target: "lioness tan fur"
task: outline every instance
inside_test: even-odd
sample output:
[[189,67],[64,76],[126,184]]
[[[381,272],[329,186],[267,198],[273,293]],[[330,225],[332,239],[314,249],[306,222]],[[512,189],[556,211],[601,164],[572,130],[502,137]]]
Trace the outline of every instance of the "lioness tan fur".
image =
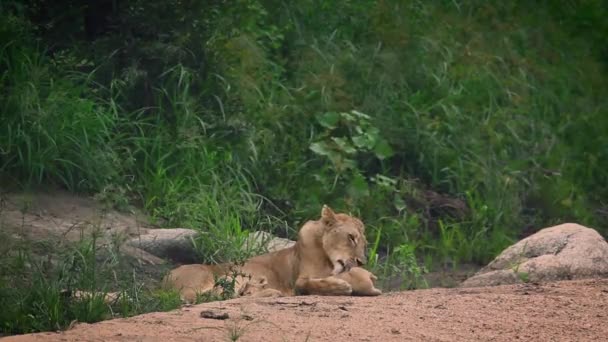
[[[199,293],[214,291],[215,283],[214,277],[228,275],[236,267],[240,273],[253,278],[262,277],[268,282],[265,287],[286,296],[297,294],[340,295],[351,295],[353,291],[352,286],[346,281],[335,276],[354,267],[364,264],[366,242],[363,223],[357,218],[344,214],[337,214],[325,205],[322,210],[320,220],[307,221],[299,231],[295,246],[251,258],[240,267],[231,264],[209,265],[194,264],[180,266],[170,272],[164,279],[165,286],[177,289],[184,300],[191,301]],[[246,284],[241,281],[235,288],[240,291]]]

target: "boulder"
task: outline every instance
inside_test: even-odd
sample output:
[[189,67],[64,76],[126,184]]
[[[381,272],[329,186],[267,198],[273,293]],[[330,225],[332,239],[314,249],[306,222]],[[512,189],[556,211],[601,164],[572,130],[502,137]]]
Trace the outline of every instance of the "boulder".
[[246,241],[242,247],[246,250],[250,250],[257,251],[257,254],[262,254],[266,252],[272,252],[293,246],[296,242],[291,240],[282,238],[278,238],[267,232],[261,231],[255,231],[250,233]]
[[608,242],[595,230],[578,224],[570,223],[563,224],[543,229],[507,248],[489,264],[474,275],[462,283],[460,287],[468,287],[489,286],[530,282],[540,282],[608,276]]
[[[191,240],[199,234],[196,230],[181,228],[170,228],[168,229],[147,229],[140,235],[127,240],[126,245],[148,253],[154,256],[170,260],[181,263],[193,263],[198,262],[197,253]],[[255,231],[250,233],[242,248],[248,251],[252,251],[254,255],[257,255],[278,250],[292,246],[295,242],[290,240],[276,237],[269,233],[261,231]]]
[[141,265],[162,265],[166,263],[164,259],[158,257],[146,251],[139,248],[128,245],[124,245],[119,249],[123,255],[131,257],[135,259]]
[[181,228],[172,228],[168,229],[149,229],[139,236],[129,239],[125,244],[145,251],[155,256],[168,259],[178,262],[190,263],[197,261],[196,254],[192,240],[198,233],[196,230]]

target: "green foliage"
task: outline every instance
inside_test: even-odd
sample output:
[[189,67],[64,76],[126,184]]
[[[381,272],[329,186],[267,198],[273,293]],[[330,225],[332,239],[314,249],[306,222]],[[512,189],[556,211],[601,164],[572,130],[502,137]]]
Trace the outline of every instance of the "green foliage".
[[[243,277],[247,275],[243,273],[236,267],[232,268],[230,274],[227,276],[220,277],[215,279],[215,286],[221,288],[221,292],[220,297],[222,300],[234,298],[237,293],[236,285],[237,277]],[[243,262],[237,263],[242,267]]]
[[423,276],[427,271],[425,267],[419,265],[415,252],[416,246],[406,243],[398,246],[393,249],[387,251],[388,255],[382,263],[376,262],[369,266],[372,271],[380,280],[380,286],[389,287],[388,283],[393,279],[397,278],[400,284],[400,289],[409,289],[424,288],[428,286]]
[[[331,161],[332,169],[336,176],[329,192],[334,190],[340,178],[349,185],[347,190],[349,195],[354,198],[369,197],[369,188],[367,180],[362,174],[363,167],[357,164],[356,160],[364,158],[366,154],[370,154],[381,161],[391,156],[393,152],[386,140],[381,137],[379,129],[371,123],[371,117],[355,110],[348,112],[327,112],[317,116],[317,121],[326,131],[318,134],[318,140],[310,144],[309,149],[316,154],[327,158]],[[322,180],[326,174],[317,174],[317,179]]]
[[14,176],[26,184],[40,184],[46,182],[56,182],[72,190],[93,190],[98,189],[117,176],[114,166],[118,161],[110,141],[113,128],[117,120],[115,114],[96,104],[91,97],[82,97],[83,85],[68,74],[63,75],[54,71],[50,60],[41,53],[28,46],[27,40],[31,38],[24,29],[19,19],[11,16],[1,16],[0,21],[0,37],[4,37],[0,52],[0,111],[2,118],[0,129],[0,169],[3,173]]
[[[337,173],[341,173],[349,169],[357,168],[357,166],[352,158],[356,158],[358,153],[373,153],[378,159],[383,160],[391,156],[393,152],[391,148],[386,141],[380,135],[379,129],[373,126],[370,121],[370,116],[354,110],[349,113],[338,113],[330,112],[317,116],[318,123],[329,131],[319,135],[320,140],[311,144],[310,149],[315,153],[319,155],[325,156],[330,159]],[[339,128],[342,128],[348,132],[346,136],[334,136],[334,132]]]

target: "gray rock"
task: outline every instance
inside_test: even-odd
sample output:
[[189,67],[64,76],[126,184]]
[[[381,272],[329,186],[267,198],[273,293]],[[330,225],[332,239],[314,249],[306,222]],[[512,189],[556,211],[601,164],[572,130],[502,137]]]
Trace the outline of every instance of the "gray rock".
[[[126,245],[142,250],[154,256],[179,262],[186,263],[192,263],[197,262],[198,258],[192,240],[199,233],[195,230],[182,228],[172,228],[168,229],[145,229],[140,236],[129,239],[126,243]],[[250,233],[242,248],[257,255],[278,250],[292,246],[296,243],[290,240],[276,237],[269,233],[261,231],[255,231]]]
[[142,234],[127,241],[127,245],[143,250],[155,256],[168,259],[179,262],[196,262],[196,252],[192,240],[198,233],[196,230],[181,228],[171,228],[169,229],[148,229]]
[[288,239],[280,238],[276,237],[269,233],[262,231],[255,231],[250,233],[243,247],[246,250],[251,250],[256,251],[260,254],[267,252],[272,252],[276,251],[293,246],[296,242]]
[[158,257],[146,251],[139,248],[128,245],[124,245],[119,249],[123,255],[129,256],[133,258],[138,261],[142,265],[162,265],[166,263],[165,260]]
[[551,227],[545,228],[507,248],[489,264],[473,276],[462,283],[461,287],[489,286],[529,282],[540,282],[608,276],[608,243],[596,230],[573,223],[567,223]]

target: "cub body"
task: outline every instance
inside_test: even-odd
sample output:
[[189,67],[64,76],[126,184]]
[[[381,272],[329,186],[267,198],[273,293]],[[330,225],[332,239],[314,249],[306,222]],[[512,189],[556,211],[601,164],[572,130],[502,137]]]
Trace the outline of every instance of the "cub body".
[[360,267],[355,267],[347,271],[336,275],[337,278],[344,280],[350,284],[352,288],[352,294],[359,296],[378,296],[383,292],[375,287],[374,282],[378,279],[375,275],[368,271]]

